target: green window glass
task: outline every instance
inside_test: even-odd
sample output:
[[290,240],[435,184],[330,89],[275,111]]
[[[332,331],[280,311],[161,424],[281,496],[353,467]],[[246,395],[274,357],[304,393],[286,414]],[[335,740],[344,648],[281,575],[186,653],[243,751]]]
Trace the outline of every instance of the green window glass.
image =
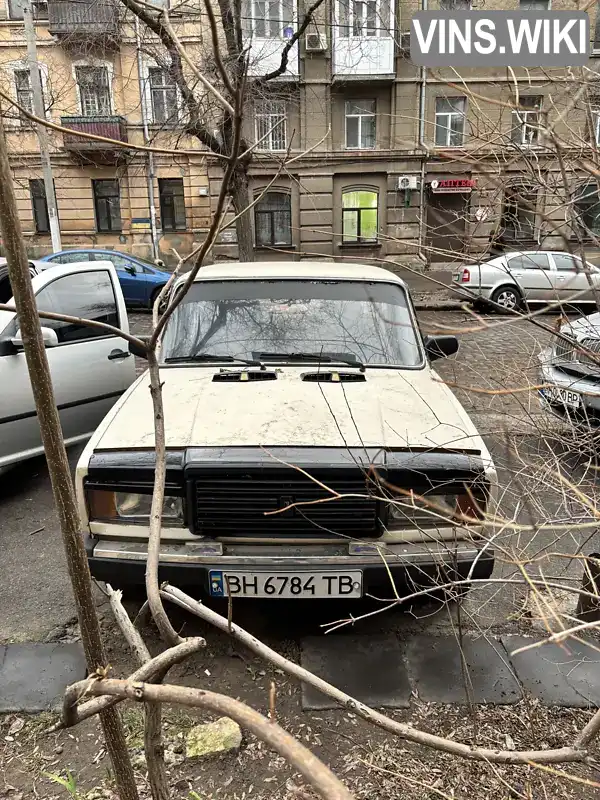
[[370,190],[353,190],[342,193],[342,243],[373,243],[378,241],[378,193]]

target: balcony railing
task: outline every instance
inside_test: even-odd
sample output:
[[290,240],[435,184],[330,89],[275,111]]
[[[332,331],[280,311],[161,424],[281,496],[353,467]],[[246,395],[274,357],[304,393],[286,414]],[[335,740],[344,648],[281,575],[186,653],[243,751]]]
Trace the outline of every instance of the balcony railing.
[[[120,116],[69,116],[60,118],[62,126],[74,130],[123,142],[128,142],[126,120]],[[63,140],[64,148],[73,153],[79,153],[87,155],[106,155],[111,154],[115,157],[124,152],[124,148],[119,147],[108,142],[94,140],[63,133]]]
[[116,0],[48,0],[48,27],[51,34],[60,36],[91,37],[105,36],[114,37],[119,32],[119,8]]

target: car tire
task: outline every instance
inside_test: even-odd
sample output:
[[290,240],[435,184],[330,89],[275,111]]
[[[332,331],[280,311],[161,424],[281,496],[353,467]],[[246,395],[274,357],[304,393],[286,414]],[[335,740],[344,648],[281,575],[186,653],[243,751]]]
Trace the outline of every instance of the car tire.
[[[154,290],[154,292],[152,293],[149,305],[149,310],[152,311],[156,300],[159,294],[162,289],[162,286]],[[165,306],[165,302],[164,299],[158,312],[163,313]]]
[[491,297],[491,301],[496,304],[493,309],[500,313],[508,314],[512,311],[516,311],[520,309],[522,305],[522,297],[518,289],[511,285],[506,285],[500,287],[494,291]]

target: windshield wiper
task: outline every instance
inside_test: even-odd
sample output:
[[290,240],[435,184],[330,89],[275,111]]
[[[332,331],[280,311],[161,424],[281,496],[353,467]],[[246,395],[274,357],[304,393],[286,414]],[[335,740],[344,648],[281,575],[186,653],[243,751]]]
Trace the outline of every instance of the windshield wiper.
[[207,353],[199,353],[186,356],[168,357],[164,359],[165,363],[205,362],[217,362],[232,363],[236,362],[245,364],[251,366],[260,366],[262,370],[267,368],[260,360],[234,357],[230,355],[222,355]]
[[356,358],[351,358],[335,355],[331,356],[323,353],[295,352],[286,353],[284,352],[261,352],[257,356],[263,360],[275,360],[306,361],[314,361],[326,363],[338,362],[359,368],[361,372],[365,370],[365,365]]

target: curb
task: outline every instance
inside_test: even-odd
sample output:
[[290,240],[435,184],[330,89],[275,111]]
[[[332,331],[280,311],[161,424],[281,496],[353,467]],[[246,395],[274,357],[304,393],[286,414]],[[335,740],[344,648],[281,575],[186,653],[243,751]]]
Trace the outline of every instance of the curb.
[[447,301],[415,301],[414,304],[415,310],[420,311],[464,311],[463,305],[459,302]]

